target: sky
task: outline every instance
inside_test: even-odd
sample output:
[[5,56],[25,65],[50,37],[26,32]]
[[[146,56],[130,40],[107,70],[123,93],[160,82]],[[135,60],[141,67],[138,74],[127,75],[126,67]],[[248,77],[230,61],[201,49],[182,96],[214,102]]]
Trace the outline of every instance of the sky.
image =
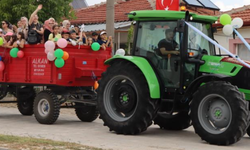
[[[210,0],[214,3],[222,10],[220,11],[224,11],[231,10],[232,8],[236,8],[241,7],[245,5],[250,5],[250,0]],[[107,0],[86,0],[89,6],[92,5],[100,3],[105,1]]]

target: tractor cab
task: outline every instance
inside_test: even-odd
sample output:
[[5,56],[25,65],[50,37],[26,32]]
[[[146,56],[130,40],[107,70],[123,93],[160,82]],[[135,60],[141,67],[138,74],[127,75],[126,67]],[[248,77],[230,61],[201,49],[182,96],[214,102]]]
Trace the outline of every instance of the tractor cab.
[[[204,55],[215,55],[215,47],[200,35],[195,33],[192,29],[182,27],[184,22],[180,19],[185,18],[185,12],[177,12],[157,11],[150,13],[154,14],[155,18],[146,18],[141,15],[145,15],[146,12],[135,12],[136,14],[129,16],[137,21],[136,28],[134,44],[133,51],[133,55],[146,58],[150,62],[154,69],[158,74],[162,84],[165,88],[166,93],[175,89],[185,90],[188,85],[198,76],[198,69],[201,62],[202,64],[201,57]],[[212,27],[211,23],[217,20],[215,16],[211,20],[205,21],[199,21],[198,15],[190,14],[188,20],[191,24],[197,28],[209,37],[213,39]],[[158,15],[154,13],[160,13]]]

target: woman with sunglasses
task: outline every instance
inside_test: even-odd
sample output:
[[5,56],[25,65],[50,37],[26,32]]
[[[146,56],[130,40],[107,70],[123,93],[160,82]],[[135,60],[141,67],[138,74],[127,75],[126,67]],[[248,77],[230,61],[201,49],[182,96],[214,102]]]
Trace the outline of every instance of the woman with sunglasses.
[[45,28],[44,33],[44,44],[47,40],[48,42],[49,35],[52,33],[53,29],[52,28],[55,24],[55,19],[54,18],[50,18],[44,22],[44,30]]
[[6,21],[2,21],[2,27],[3,33],[4,35],[9,32],[12,32],[13,34],[13,30],[10,29],[11,25],[8,21],[4,20]]

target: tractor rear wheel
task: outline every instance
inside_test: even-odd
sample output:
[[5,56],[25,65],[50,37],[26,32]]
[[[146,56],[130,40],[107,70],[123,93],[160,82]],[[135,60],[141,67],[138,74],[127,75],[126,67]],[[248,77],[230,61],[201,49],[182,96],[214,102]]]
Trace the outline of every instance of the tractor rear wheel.
[[50,91],[43,91],[39,93],[38,92],[36,99],[35,97],[34,106],[34,114],[37,121],[42,124],[52,124],[58,119],[60,111],[60,103],[58,99],[57,95],[56,95]]
[[86,106],[85,104],[79,103],[75,103],[75,112],[77,116],[81,121],[86,122],[91,122],[93,121],[98,117],[99,113],[96,108],[96,106]]
[[154,100],[150,98],[149,90],[147,82],[144,76],[138,67],[129,62],[121,61],[114,63],[104,72],[100,81],[99,80],[98,96],[97,100],[98,104],[98,108],[100,112],[100,118],[104,121],[104,125],[109,127],[110,131],[114,131],[119,134],[137,134],[142,132],[146,130],[152,123],[152,121],[156,115],[159,107],[159,100]]
[[176,114],[172,115],[167,114],[163,112],[158,112],[158,114],[154,120],[154,124],[155,124],[159,125],[161,129],[170,130],[182,130],[187,128],[191,126],[191,120],[189,114],[188,116],[188,112],[180,112]]
[[191,103],[191,113],[192,123],[194,127],[195,131],[201,138],[201,139],[206,141],[211,144],[222,145],[229,145],[234,143],[238,141],[243,137],[246,132],[248,125],[248,114],[249,116],[248,107],[248,102],[244,100],[243,93],[239,92],[238,88],[234,86],[229,83],[222,81],[213,81],[206,84],[200,87],[197,92],[193,95],[193,99]]
[[249,137],[250,135],[250,125],[247,130],[247,133]]

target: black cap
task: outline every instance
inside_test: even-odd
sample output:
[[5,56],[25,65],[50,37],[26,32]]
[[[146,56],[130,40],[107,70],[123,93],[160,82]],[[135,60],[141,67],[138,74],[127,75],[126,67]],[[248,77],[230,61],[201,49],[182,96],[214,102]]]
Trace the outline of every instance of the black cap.
[[95,32],[94,32],[93,31],[92,36],[95,36],[99,34]]
[[70,33],[70,34],[75,33],[76,33],[75,30],[71,30]]

